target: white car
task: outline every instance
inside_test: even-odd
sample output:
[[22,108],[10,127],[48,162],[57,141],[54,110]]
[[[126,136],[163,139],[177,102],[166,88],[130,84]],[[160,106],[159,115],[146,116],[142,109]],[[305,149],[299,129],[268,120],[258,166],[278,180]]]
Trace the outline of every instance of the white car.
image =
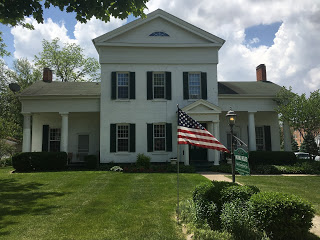
[[301,152],[295,152],[295,154],[298,160],[299,159],[310,159],[310,154],[309,153]]
[[320,156],[315,156],[315,161],[320,161]]

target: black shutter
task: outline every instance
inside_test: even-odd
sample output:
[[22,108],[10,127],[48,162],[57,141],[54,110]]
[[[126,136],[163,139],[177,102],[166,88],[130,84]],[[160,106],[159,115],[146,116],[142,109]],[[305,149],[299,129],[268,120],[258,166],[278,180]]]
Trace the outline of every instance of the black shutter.
[[167,72],[165,73],[166,75],[166,98],[167,100],[171,100],[172,99],[171,94],[172,90],[171,92],[171,72]]
[[183,72],[183,99],[189,99],[189,95],[188,82],[188,72]]
[[153,124],[147,124],[147,151],[149,152],[153,152]]
[[153,81],[152,77],[153,73],[149,71],[148,73],[147,71],[147,100],[149,100],[153,99]]
[[116,152],[116,124],[110,124],[110,152]]
[[116,72],[112,72],[111,75],[111,99],[116,99],[117,93],[116,95],[117,89],[117,79],[116,74],[117,76]]
[[135,99],[135,72],[130,72],[130,81],[129,85],[130,89],[130,99]]
[[49,150],[49,125],[43,125],[42,140],[42,152],[48,152]]
[[205,72],[201,72],[201,96],[202,94],[201,98],[206,100],[207,98],[207,73]]
[[266,151],[270,151],[272,150],[271,139],[271,130],[270,126],[264,126],[264,131],[265,145],[265,149]]
[[135,152],[136,150],[136,141],[135,143],[136,136],[135,131],[136,133],[135,128],[135,124],[130,124],[130,134],[129,132],[130,140],[130,145],[129,143],[130,148],[129,151],[131,152]]
[[171,152],[172,150],[172,124],[170,123],[166,123],[166,150],[167,152]]

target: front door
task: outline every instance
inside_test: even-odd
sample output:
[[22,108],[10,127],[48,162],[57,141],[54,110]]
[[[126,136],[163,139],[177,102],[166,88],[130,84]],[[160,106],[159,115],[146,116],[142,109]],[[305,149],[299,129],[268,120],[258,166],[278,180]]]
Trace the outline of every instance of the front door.
[[[190,164],[192,164],[203,163],[208,161],[208,149],[195,146],[191,145],[189,145],[189,160]],[[205,128],[207,127],[206,124],[207,123],[201,123]]]

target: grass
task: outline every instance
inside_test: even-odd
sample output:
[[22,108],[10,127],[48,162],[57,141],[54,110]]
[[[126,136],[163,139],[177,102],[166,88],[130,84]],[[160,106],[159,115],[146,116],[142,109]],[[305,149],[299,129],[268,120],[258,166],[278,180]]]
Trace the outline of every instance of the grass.
[[[112,239],[184,239],[181,229],[176,223],[174,219],[177,198],[176,185],[176,174],[127,174],[102,171],[19,173],[10,174],[11,168],[0,168],[0,239],[44,239],[61,239],[76,240],[87,239],[93,240]],[[190,198],[192,191],[196,185],[207,180],[198,174],[180,174],[180,199]]]
[[291,176],[293,177],[287,176],[236,176],[236,181],[248,185],[254,185],[258,187],[262,191],[273,191],[287,193],[296,195],[301,197],[309,201],[315,208],[317,215],[320,215],[320,193],[319,189],[320,183],[320,176]]

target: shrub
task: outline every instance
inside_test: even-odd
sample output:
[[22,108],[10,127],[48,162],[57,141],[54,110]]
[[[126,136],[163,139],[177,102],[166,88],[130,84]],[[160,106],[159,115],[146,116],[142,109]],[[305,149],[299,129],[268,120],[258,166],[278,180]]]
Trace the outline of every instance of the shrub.
[[216,165],[211,167],[211,171],[215,172],[230,173],[230,174],[232,173],[231,164],[219,164],[221,165]]
[[256,165],[258,166],[253,166],[251,167],[250,165],[252,173],[257,174],[281,174],[281,171],[276,167],[278,166],[270,165]]
[[250,152],[249,153],[249,163],[250,167],[253,167],[257,165],[291,165],[297,162],[297,158],[293,152],[277,151],[252,151]]
[[235,240],[257,239],[261,239],[262,233],[256,230],[254,219],[250,214],[250,203],[238,199],[230,202],[226,202],[223,206],[221,213],[221,224],[223,229],[232,234]]
[[110,171],[118,172],[122,172],[124,170],[119,166],[113,166],[111,169],[110,167]]
[[86,168],[91,169],[95,169],[97,168],[99,163],[98,159],[96,155],[88,155],[84,157],[84,160],[86,164]]
[[260,191],[257,187],[253,186],[231,186],[227,188],[226,188],[221,191],[221,199],[222,203],[231,202],[236,200],[240,200],[242,202],[248,201],[251,197],[254,194],[260,192]]
[[294,195],[272,192],[263,192],[253,195],[250,200],[251,206],[250,213],[255,220],[257,228],[263,230],[274,239],[304,239],[303,236],[305,236],[312,225],[312,219],[314,216],[315,212],[310,203]]
[[231,234],[227,232],[224,232],[212,230],[210,228],[204,229],[197,229],[199,228],[195,229],[193,239],[196,240],[231,240],[233,239]]
[[179,215],[181,220],[185,223],[195,223],[196,221],[196,212],[195,205],[192,199],[188,199],[179,203]]
[[151,158],[150,157],[140,153],[137,155],[136,166],[141,167],[143,167],[149,169],[150,165]]
[[12,164],[14,168],[18,171],[33,171],[54,170],[59,170],[64,169],[67,163],[67,153],[63,152],[24,152],[13,156],[12,160]]
[[196,216],[198,221],[205,221],[209,224],[212,229],[220,229],[220,212],[222,207],[221,194],[222,190],[228,187],[239,185],[235,183],[224,182],[214,181],[210,183],[208,182],[198,185],[193,192],[193,200],[195,204],[196,208]]
[[12,157],[6,157],[8,158],[4,158],[0,159],[0,167],[12,166]]

